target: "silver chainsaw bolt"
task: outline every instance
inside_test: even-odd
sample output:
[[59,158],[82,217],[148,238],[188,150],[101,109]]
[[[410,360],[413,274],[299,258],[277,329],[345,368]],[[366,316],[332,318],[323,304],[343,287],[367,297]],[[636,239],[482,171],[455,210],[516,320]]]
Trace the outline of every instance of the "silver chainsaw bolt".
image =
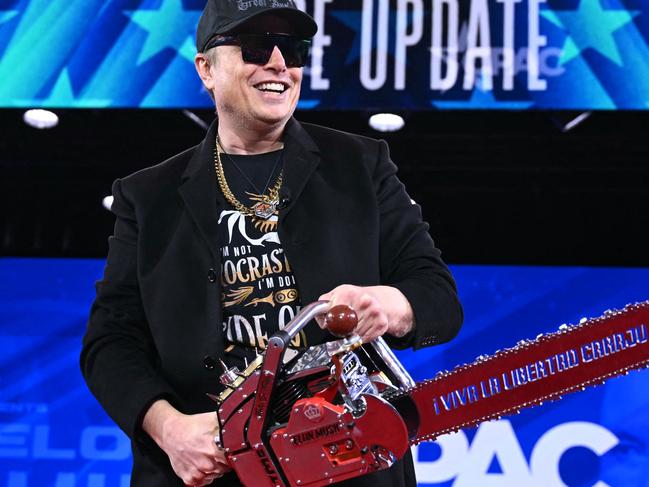
[[354,444],[352,440],[346,440],[345,445],[346,449],[349,450],[353,449]]
[[333,444],[335,445],[331,445],[329,449],[329,453],[333,455],[337,453],[338,452],[338,448],[337,445]]

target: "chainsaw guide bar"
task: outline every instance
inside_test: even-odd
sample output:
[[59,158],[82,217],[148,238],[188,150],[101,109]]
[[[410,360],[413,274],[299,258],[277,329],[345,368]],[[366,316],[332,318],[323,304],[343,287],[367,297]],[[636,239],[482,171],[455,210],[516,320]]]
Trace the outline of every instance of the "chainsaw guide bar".
[[420,413],[420,428],[412,444],[427,440],[490,420],[517,413],[522,409],[558,399],[567,394],[593,385],[602,384],[605,380],[649,365],[649,345],[647,331],[649,320],[649,301],[628,306],[618,311],[608,311],[601,317],[584,321],[577,325],[562,325],[557,332],[540,335],[535,340],[523,340],[514,347],[497,352],[490,356],[481,356],[473,363],[457,367],[452,372],[441,372],[435,378],[418,383],[413,389],[403,392],[414,400]]

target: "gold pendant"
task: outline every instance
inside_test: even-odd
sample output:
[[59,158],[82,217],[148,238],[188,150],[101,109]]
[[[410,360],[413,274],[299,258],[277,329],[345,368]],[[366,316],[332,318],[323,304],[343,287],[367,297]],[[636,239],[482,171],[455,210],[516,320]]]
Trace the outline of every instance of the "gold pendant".
[[276,201],[270,201],[262,200],[251,207],[256,217],[264,220],[268,220],[276,211],[277,203]]

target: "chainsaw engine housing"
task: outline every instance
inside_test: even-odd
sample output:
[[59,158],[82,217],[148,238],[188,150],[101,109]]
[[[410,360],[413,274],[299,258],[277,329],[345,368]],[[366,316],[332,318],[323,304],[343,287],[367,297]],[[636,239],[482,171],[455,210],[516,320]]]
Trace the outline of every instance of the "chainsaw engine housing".
[[291,334],[280,332],[270,338],[266,351],[242,372],[231,370],[224,374],[226,389],[217,399],[222,447],[243,485],[290,486],[315,486],[326,485],[387,468],[404,455],[417,432],[419,421],[417,409],[408,396],[400,392],[412,386],[412,380],[382,339],[363,345],[357,336],[311,347],[286,364],[281,361]]

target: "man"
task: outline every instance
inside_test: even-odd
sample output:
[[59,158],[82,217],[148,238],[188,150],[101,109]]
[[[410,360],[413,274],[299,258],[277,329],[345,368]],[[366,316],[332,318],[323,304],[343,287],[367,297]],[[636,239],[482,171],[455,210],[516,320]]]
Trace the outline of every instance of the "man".
[[[254,355],[272,333],[283,327],[302,305],[321,298],[354,307],[360,319],[356,332],[367,341],[382,335],[394,346],[417,348],[452,339],[463,320],[453,280],[427,232],[427,227],[396,176],[385,143],[295,121],[292,116],[297,104],[308,45],[317,28],[312,18],[296,9],[292,1],[260,1],[209,0],[198,25],[196,70],[216,104],[217,119],[201,144],[157,165],[115,182],[113,210],[117,218],[103,279],[98,283],[81,357],[82,370],[92,392],[132,441],[134,459],[132,485],[239,485],[222,451],[213,441],[218,431],[214,405],[205,394],[220,392],[218,360],[236,366]],[[389,470],[351,481],[347,485],[399,486],[415,484],[410,456]],[[311,324],[292,344],[298,349],[332,338],[327,332]]]

